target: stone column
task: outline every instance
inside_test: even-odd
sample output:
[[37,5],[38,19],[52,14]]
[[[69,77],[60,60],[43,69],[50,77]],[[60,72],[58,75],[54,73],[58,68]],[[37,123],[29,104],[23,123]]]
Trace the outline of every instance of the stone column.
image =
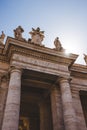
[[4,116],[2,128],[2,130],[18,130],[19,117],[20,107],[20,101],[21,85],[21,69],[20,69],[13,67],[10,72],[10,78],[8,92],[6,104]]
[[51,104],[52,114],[53,126],[53,130],[63,130],[63,121],[62,108],[61,103],[60,90],[59,92],[57,87],[54,87],[51,91]]
[[65,130],[77,130],[76,121],[75,117],[75,113],[72,102],[72,98],[69,82],[69,80],[64,78],[60,78],[59,80],[61,92],[62,99],[63,111],[64,120]]

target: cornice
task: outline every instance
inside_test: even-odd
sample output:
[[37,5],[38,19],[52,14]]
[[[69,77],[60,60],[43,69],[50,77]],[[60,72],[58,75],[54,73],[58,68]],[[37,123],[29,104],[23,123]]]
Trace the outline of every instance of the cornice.
[[85,65],[75,64],[71,67],[70,72],[71,70],[71,76],[77,77],[80,78],[86,78],[87,80],[87,66]]
[[71,71],[75,71],[80,72],[87,73],[87,66],[85,65],[78,64],[74,64],[71,68]]
[[76,59],[78,56],[78,55],[70,53],[69,55],[65,54],[65,52],[56,51],[55,49],[47,48],[49,47],[40,46],[35,44],[22,41],[20,41],[10,37],[7,37],[6,43],[5,46],[5,50],[7,50],[9,46],[7,45],[11,44],[19,46],[25,48],[30,49],[34,51],[43,52],[47,54],[51,54],[51,55],[63,57],[72,59]]
[[43,60],[47,60],[53,62],[63,64],[68,66],[69,67],[72,65],[78,56],[79,55],[72,54],[66,55],[65,52],[59,52],[53,49],[52,49],[42,46],[37,45],[22,41],[20,41],[10,37],[8,37],[6,41],[5,47],[3,53],[4,55],[8,56],[8,59],[10,59],[11,55],[14,53],[20,53],[22,55],[28,55],[30,56],[39,58]]

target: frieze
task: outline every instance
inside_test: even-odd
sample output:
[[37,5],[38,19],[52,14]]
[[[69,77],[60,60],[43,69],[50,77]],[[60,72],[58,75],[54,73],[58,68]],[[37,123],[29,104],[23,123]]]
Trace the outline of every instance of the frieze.
[[0,61],[3,62],[7,62],[8,64],[9,61],[7,56],[5,55],[0,55]]

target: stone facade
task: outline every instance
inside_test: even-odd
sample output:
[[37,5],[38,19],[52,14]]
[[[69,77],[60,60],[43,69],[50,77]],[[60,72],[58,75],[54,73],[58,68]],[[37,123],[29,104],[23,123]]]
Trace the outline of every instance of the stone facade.
[[[86,103],[87,95],[87,66],[83,65],[75,64],[76,59],[79,55],[73,54],[66,55],[64,49],[54,49],[48,48],[42,45],[42,37],[39,38],[40,43],[34,41],[38,41],[35,37],[36,33],[34,31],[36,31],[42,35],[43,31],[37,30],[33,29],[33,33],[34,35],[33,40],[31,39],[27,41],[22,36],[23,29],[20,26],[14,30],[15,38],[7,37],[5,45],[3,42],[0,46],[0,130],[87,130],[87,101]],[[87,58],[85,54],[85,62]]]

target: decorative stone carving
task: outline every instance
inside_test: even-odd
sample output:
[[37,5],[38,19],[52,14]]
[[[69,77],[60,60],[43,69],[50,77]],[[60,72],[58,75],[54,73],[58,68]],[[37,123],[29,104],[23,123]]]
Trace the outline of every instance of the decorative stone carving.
[[42,45],[42,43],[44,36],[44,31],[40,31],[40,28],[38,26],[37,29],[32,28],[32,30],[33,31],[29,32],[31,36],[31,43],[36,43],[34,44]]
[[24,31],[24,29],[20,26],[18,26],[14,31],[14,37],[19,40],[26,41],[22,36],[22,34]]
[[59,37],[56,37],[54,41],[55,49],[56,50],[60,51],[63,50],[61,43],[59,40]]
[[84,59],[86,64],[87,64],[87,55],[85,53],[84,55]]
[[4,32],[2,30],[2,34],[0,36],[0,44],[3,44],[5,36]]

